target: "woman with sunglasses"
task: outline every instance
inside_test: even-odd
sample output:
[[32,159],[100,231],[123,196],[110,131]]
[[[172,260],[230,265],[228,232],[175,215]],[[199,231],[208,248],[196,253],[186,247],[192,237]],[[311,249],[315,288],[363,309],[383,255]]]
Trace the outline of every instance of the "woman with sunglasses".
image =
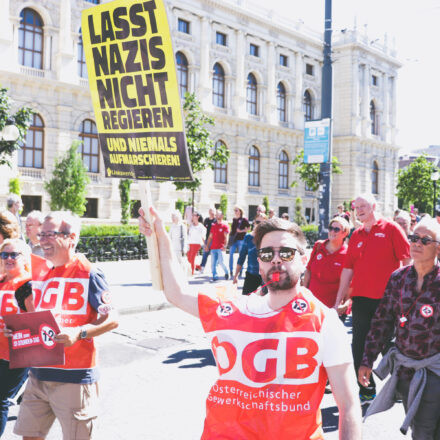
[[[259,273],[259,267],[257,251],[255,244],[253,240],[254,236],[254,231],[245,235],[237,263],[233,283],[237,284],[239,276],[247,256],[248,260],[246,273],[242,291],[242,295],[248,295],[258,289],[263,284],[262,279]],[[267,219],[265,214],[260,213],[253,222],[254,228],[259,224]]]
[[346,219],[338,216],[332,219],[329,225],[328,239],[323,241],[317,241],[314,246],[304,275],[303,285],[311,290],[314,296],[328,307],[333,307],[336,299],[342,269],[347,250],[347,246],[344,241],[350,231],[350,225]]
[[[30,270],[30,250],[23,240],[16,238],[3,240],[0,246],[0,304],[9,304],[2,312],[3,315],[20,313],[35,310],[33,301]],[[2,331],[0,331],[0,438],[3,433],[6,425],[10,403],[10,399],[14,398],[27,378],[28,372],[28,368],[21,368],[9,369],[9,354],[8,341]],[[4,329],[4,322],[0,317],[0,328]]]

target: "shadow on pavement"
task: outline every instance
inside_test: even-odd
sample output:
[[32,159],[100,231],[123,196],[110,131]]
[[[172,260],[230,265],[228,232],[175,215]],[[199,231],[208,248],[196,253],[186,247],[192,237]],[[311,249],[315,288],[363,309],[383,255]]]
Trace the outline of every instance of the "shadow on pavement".
[[210,349],[196,350],[183,350],[169,355],[167,359],[162,362],[165,364],[172,364],[181,362],[185,360],[190,359],[198,360],[198,362],[190,364],[180,365],[179,368],[201,368],[207,366],[215,366],[214,358]]
[[323,408],[321,410],[323,422],[323,431],[326,432],[330,432],[337,431],[338,429],[338,423],[339,419],[338,414],[338,410],[337,406],[331,406],[333,407]]

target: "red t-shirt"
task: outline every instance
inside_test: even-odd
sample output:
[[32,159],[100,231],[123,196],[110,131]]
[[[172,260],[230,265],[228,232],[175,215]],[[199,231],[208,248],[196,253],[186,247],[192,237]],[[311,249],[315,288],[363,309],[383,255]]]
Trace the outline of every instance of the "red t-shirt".
[[383,296],[387,282],[392,272],[400,267],[400,263],[402,259],[410,258],[409,247],[409,243],[405,234],[401,228],[395,223],[381,217],[373,226],[368,233],[363,226],[353,232],[349,242],[344,268],[348,268],[353,270],[352,286],[352,296],[358,296],[379,299]]
[[222,249],[225,247],[226,241],[226,236],[229,232],[229,227],[227,223],[223,222],[219,223],[219,222],[212,224],[210,234],[212,234],[212,238],[211,249]]
[[340,280],[340,277],[347,251],[347,247],[344,243],[339,250],[333,253],[329,253],[325,246],[329,240],[319,241],[315,243],[307,268],[310,273],[310,282],[308,287],[315,297],[329,307],[333,307],[335,303]]

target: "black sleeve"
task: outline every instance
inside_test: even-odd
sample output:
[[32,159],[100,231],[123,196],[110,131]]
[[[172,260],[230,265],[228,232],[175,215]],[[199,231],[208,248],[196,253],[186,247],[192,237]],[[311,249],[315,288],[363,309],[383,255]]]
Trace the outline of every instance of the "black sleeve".
[[28,281],[17,289],[15,292],[15,296],[17,303],[19,306],[21,310],[26,311],[25,302],[26,298],[28,298],[31,294],[32,296],[32,286],[30,281]]

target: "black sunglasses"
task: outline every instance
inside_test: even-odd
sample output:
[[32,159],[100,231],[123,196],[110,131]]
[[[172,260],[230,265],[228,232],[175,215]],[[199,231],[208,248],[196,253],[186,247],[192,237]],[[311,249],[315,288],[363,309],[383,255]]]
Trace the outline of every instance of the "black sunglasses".
[[6,260],[10,257],[11,258],[14,260],[15,260],[21,255],[23,255],[19,252],[6,252],[4,251],[0,253],[0,255],[1,259]]
[[333,231],[337,233],[339,233],[341,230],[341,228],[337,227],[329,226],[328,228],[329,232]]
[[420,239],[420,241],[423,245],[427,245],[433,243],[433,242],[437,243],[439,242],[435,240],[428,236],[422,237],[416,234],[413,234],[408,236],[409,241],[413,243],[417,243]]
[[266,262],[271,262],[275,256],[277,250],[281,260],[286,262],[291,261],[294,259],[295,254],[297,251],[301,253],[298,249],[287,247],[274,248],[272,247],[267,247],[258,249],[258,255],[261,261]]

